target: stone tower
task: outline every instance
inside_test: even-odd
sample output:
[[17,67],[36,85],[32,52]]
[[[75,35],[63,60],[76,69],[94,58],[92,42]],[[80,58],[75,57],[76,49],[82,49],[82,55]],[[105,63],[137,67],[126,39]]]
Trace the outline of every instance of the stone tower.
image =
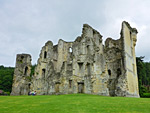
[[135,53],[136,37],[137,33],[138,33],[136,29],[131,27],[128,23],[124,21],[122,24],[121,34],[120,39],[116,40],[109,38],[105,41],[105,56],[108,70],[109,78],[108,84],[109,92],[110,96],[124,96],[135,97],[139,97],[138,82],[136,66],[136,57]]
[[[136,69],[136,63],[135,50],[137,30],[131,27],[125,20],[122,24],[122,30],[121,28],[120,38],[117,40],[113,40],[112,38],[108,38],[105,42],[105,45],[103,45],[102,40],[102,35],[97,31],[87,24],[84,23],[81,36],[78,36],[75,41],[71,42],[67,42],[60,39],[57,45],[53,45],[52,41],[49,41],[43,46],[36,66],[34,75],[32,76],[30,88],[29,86],[29,82],[26,78],[30,75],[24,76],[26,64],[28,64],[28,70],[30,67],[30,61],[26,60],[22,65],[18,62],[21,57],[22,56],[18,56],[16,66],[14,79],[13,90],[12,94],[18,94],[16,95],[26,94],[29,90],[36,90],[38,95],[64,94],[75,93],[81,93],[101,95],[110,96],[118,96],[135,97],[139,97],[138,86],[138,81]],[[22,74],[17,70],[21,70]],[[31,59],[29,58],[29,55],[25,57]],[[21,80],[18,82],[19,78]]]
[[123,21],[122,26],[121,35],[123,39],[123,51],[124,49],[123,56],[125,65],[124,70],[125,70],[125,74],[127,81],[127,96],[130,95],[128,96],[138,97],[139,95],[138,83],[137,72],[136,60],[135,49],[137,38],[137,33],[138,33],[136,29],[137,28],[133,28],[128,24],[130,23],[124,22]]
[[30,89],[30,81],[31,65],[31,56],[28,54],[17,54],[16,62],[16,66],[15,68],[13,82],[11,95],[27,95]]

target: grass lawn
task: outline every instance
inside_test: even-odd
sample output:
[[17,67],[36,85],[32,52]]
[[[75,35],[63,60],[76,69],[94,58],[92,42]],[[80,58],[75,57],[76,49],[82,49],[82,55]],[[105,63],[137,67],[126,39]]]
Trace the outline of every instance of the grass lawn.
[[71,94],[67,95],[53,95],[33,96],[0,96],[0,113],[150,113],[150,98],[137,98],[117,97],[108,97],[95,95],[81,94]]

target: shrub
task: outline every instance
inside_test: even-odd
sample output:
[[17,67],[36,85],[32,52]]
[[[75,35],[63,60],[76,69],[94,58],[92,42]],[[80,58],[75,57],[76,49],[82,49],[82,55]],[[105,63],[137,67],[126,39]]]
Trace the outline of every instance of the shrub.
[[143,96],[141,97],[146,98],[150,98],[150,93],[143,93]]

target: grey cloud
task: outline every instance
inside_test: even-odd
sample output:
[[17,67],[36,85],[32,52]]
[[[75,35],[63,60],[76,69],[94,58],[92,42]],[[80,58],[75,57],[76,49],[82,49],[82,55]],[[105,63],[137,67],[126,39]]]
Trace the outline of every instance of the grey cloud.
[[93,28],[97,29],[103,36],[104,41],[108,37],[112,37],[116,39],[120,37],[121,23],[124,20],[128,21],[133,26],[137,28],[139,32],[138,36],[138,40],[136,50],[137,56],[145,55],[147,59],[150,58],[150,55],[146,49],[149,48],[148,40],[148,31],[150,30],[149,25],[150,16],[148,15],[148,11],[150,10],[149,6],[150,2],[147,0],[142,1],[140,0],[108,0],[94,0],[90,1],[84,0],[40,0],[7,0],[3,1],[0,1],[0,60],[0,64],[8,66],[15,66],[15,60],[16,54],[21,53],[31,53],[33,61],[32,64],[36,63],[41,48],[47,40],[51,40],[56,44],[59,38],[61,38],[67,41],[73,41],[77,36],[81,35],[82,25],[86,23],[90,24]]

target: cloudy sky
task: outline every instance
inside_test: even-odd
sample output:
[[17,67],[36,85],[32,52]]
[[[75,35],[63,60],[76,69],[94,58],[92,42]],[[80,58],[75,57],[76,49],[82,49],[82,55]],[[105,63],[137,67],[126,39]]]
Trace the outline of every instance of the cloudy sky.
[[90,25],[95,29],[99,31],[103,36],[103,44],[107,37],[111,37],[117,40],[120,36],[121,24],[124,20],[129,22],[132,27],[136,27],[138,30],[138,39],[136,47],[136,56],[145,56],[145,61],[150,61],[150,51],[149,53],[150,45],[150,34],[149,36],[150,28],[150,0],[0,0],[0,65],[9,66],[15,66],[16,54],[23,53],[28,53],[32,55],[32,64],[36,63],[42,46],[49,40],[53,41],[54,44],[56,44],[60,38],[66,41],[74,41],[76,37],[81,35],[82,29],[83,24],[86,23]]

